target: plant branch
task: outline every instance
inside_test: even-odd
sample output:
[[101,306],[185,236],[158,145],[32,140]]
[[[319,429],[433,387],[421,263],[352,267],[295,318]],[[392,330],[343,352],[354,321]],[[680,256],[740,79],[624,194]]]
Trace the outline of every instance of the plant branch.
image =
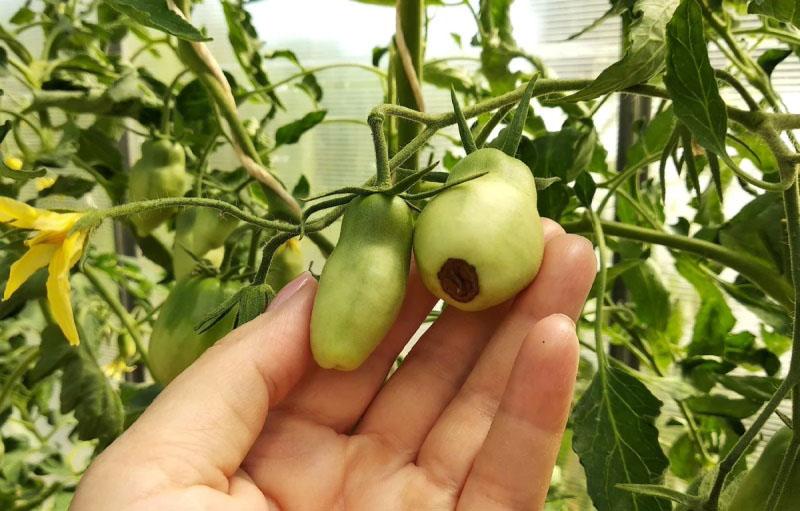
[[[601,220],[602,228],[606,235],[614,236],[648,242],[691,253],[723,264],[733,269],[746,277],[761,288],[764,292],[789,310],[793,307],[792,288],[787,280],[762,261],[745,253],[734,251],[717,244],[702,240],[613,221]],[[592,233],[592,227],[591,222],[587,217],[579,221],[561,224],[567,232],[578,233]]]

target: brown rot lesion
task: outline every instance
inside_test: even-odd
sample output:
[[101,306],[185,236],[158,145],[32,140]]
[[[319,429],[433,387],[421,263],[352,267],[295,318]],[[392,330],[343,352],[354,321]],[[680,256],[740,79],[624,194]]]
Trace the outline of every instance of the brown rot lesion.
[[475,267],[463,259],[449,258],[441,267],[437,275],[443,290],[455,300],[463,303],[467,303],[477,296],[480,291],[478,274]]

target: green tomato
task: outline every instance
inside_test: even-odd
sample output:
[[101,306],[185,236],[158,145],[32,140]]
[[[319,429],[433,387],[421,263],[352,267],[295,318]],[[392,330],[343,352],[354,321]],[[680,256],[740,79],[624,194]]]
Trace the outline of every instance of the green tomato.
[[299,241],[295,239],[290,239],[276,250],[271,263],[269,271],[267,275],[266,282],[276,292],[282,288],[306,269],[304,258]]
[[411,210],[402,199],[378,194],[355,198],[345,212],[340,237],[322,272],[311,318],[311,347],[314,358],[321,367],[342,370],[353,370],[359,367],[387,334],[398,316],[405,294],[410,261],[413,221]]
[[210,251],[223,246],[228,237],[235,230],[239,223],[238,219],[210,208],[188,208],[180,211],[176,216],[174,245],[173,250],[173,267],[176,280],[189,275],[196,266],[195,257],[203,257]]
[[470,311],[482,310],[512,298],[534,279],[540,268],[544,247],[542,223],[537,209],[535,181],[529,168],[522,162],[496,149],[486,148],[471,153],[454,166],[447,183],[486,172],[487,174],[442,192],[430,201],[419,216],[414,232],[414,248],[415,260],[424,284],[434,295],[459,309]]
[[207,349],[231,330],[234,322],[235,314],[231,311],[210,329],[201,334],[195,333],[194,327],[211,312],[236,292],[238,285],[231,283],[223,283],[218,278],[204,277],[189,277],[176,282],[160,309],[152,331],[148,352],[149,363],[153,376],[158,382],[166,385],[192,363]]
[[[743,476],[741,482],[735,491],[734,496],[727,509],[731,511],[765,511],[768,499],[777,476],[781,463],[786,455],[793,431],[784,426],[774,434],[767,444],[755,465]],[[800,502],[800,466],[794,466],[786,484],[784,493],[777,507],[778,511],[788,511],[797,509]]]
[[[138,201],[183,196],[190,178],[185,169],[185,153],[183,147],[170,141],[163,140],[148,140],[142,144],[142,156],[130,169],[128,185],[128,201]],[[140,236],[146,236],[175,213],[174,208],[168,208],[144,212],[132,216],[131,220]]]

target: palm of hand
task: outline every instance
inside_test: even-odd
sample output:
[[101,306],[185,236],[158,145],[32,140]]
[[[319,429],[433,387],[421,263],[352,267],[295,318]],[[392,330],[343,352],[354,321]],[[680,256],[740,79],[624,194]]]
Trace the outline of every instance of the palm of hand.
[[479,313],[466,314],[449,308],[423,336],[397,372],[384,384],[386,371],[435,302],[413,274],[402,313],[386,339],[361,369],[347,373],[322,370],[313,365],[308,352],[308,320],[316,284],[309,283],[213,348],[171,384],[141,418],[93,464],[79,487],[72,509],[346,509],[351,510],[500,509],[536,509],[543,504],[570,403],[578,350],[572,320],[578,316],[595,271],[592,247],[582,238],[564,234],[556,224],[546,223],[546,254],[538,279],[513,302]]

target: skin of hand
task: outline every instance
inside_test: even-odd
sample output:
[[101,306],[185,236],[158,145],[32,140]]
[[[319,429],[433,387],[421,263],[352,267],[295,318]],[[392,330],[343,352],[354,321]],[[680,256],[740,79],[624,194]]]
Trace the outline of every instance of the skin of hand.
[[386,376],[398,354],[419,327],[435,302],[412,270],[402,312],[389,334],[362,367],[352,372],[324,371],[314,364],[309,349],[309,322],[317,282],[306,272],[283,289],[261,316],[226,336],[179,376],[158,397],[143,415],[95,460],[81,480],[71,507],[72,511],[193,510],[542,510],[570,407],[579,354],[575,325],[596,272],[594,251],[587,239],[565,233],[556,223],[546,220],[544,261],[536,280],[513,300],[485,311],[466,313],[448,307],[420,339],[388,382]]

